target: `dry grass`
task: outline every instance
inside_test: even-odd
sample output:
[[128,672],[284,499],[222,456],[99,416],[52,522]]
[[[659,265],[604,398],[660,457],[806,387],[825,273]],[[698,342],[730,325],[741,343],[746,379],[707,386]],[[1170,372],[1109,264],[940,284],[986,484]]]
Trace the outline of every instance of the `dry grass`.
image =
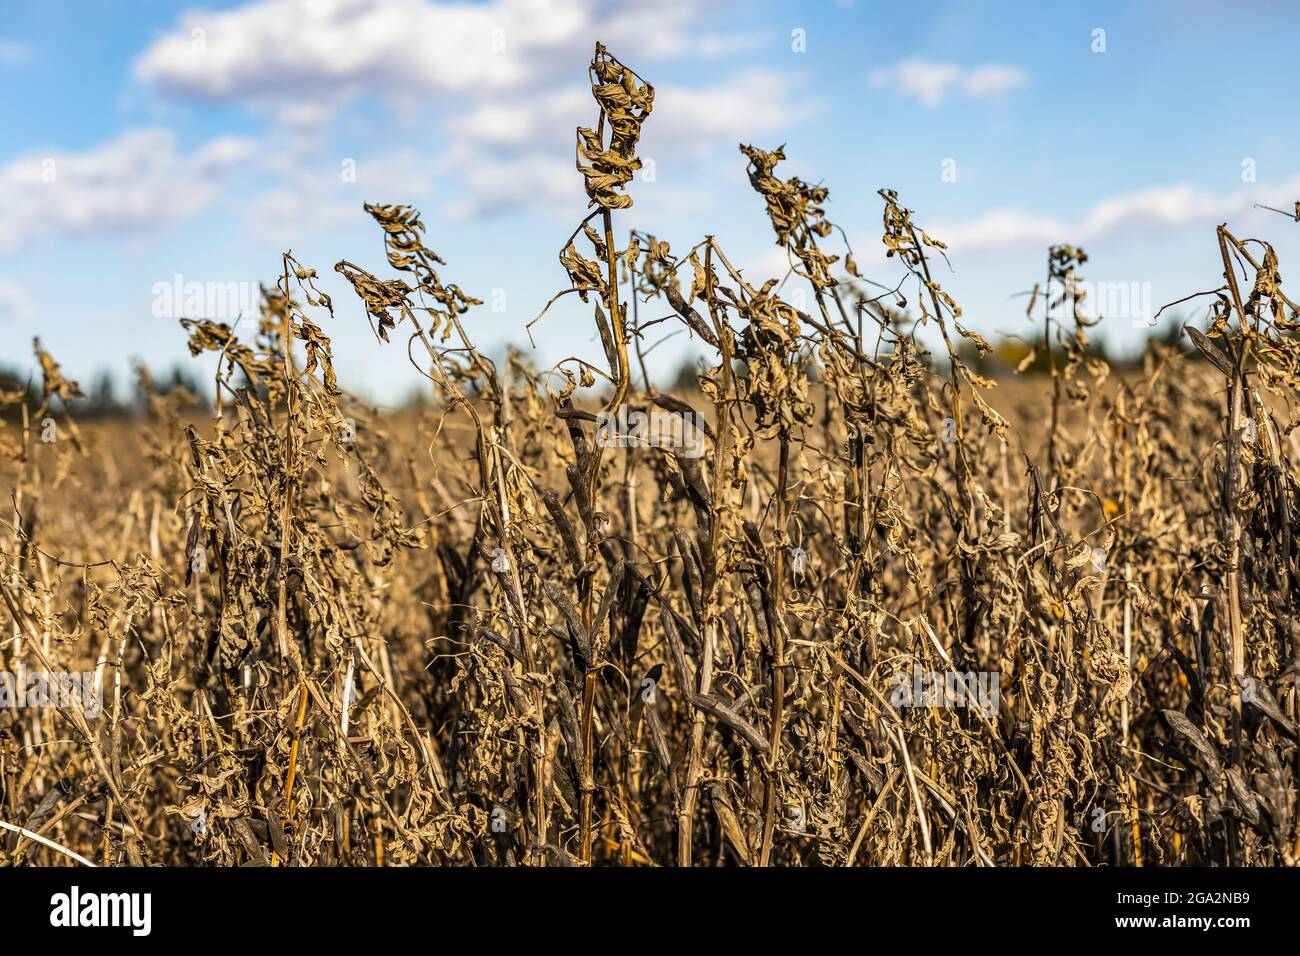
[[[0,864],[76,864],[62,849],[102,864],[475,865],[1295,865],[1300,851],[1297,812],[1296,439],[1296,307],[1283,293],[1271,247],[1218,230],[1224,272],[1198,358],[1153,347],[1141,375],[1117,382],[1089,351],[1077,286],[1082,250],[1055,246],[1033,301],[1051,374],[1020,381],[1023,410],[999,415],[996,391],[959,357],[963,338],[984,349],[931,271],[943,248],[883,189],[883,239],[907,280],[883,295],[836,246],[824,189],[778,175],[781,151],[741,148],[794,274],[754,285],[710,237],[681,254],[648,235],[615,245],[654,91],[599,47],[590,67],[598,122],[578,132],[578,160],[592,208],[560,253],[570,293],[591,304],[606,363],[571,360],[543,374],[515,357],[499,369],[469,339],[477,300],[444,280],[413,209],[371,206],[395,279],[339,262],[381,338],[400,338],[434,394],[432,410],[417,418],[375,416],[335,382],[327,330],[358,313],[316,291],[313,272],[288,256],[248,341],[216,322],[185,321],[192,351],[219,355],[212,420],[186,424],[178,396],[156,400],[146,427],[107,423],[80,432],[59,403],[76,393],[44,351],[41,406],[8,395],[15,416],[3,435],[12,510],[1,527],[2,671],[96,671],[105,695],[102,715],[74,706],[0,710]],[[674,396],[647,389],[635,361],[660,315],[684,324],[712,357],[695,390]],[[708,426],[700,457],[681,447],[607,447],[597,415],[624,409],[701,413]],[[914,669],[997,677],[989,709],[906,697]],[[918,322],[939,331],[947,354],[932,358],[912,336]],[[797,286],[812,290],[807,313],[782,298]]]

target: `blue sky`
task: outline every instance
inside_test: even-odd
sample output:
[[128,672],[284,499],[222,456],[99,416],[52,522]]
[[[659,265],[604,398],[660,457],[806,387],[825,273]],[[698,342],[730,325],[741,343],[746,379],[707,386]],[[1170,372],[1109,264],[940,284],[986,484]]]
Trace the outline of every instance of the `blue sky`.
[[[978,331],[1027,333],[1022,294],[1042,275],[1046,246],[1071,241],[1091,254],[1084,275],[1097,282],[1147,283],[1155,305],[1217,285],[1215,224],[1275,242],[1284,275],[1300,253],[1300,224],[1252,208],[1258,202],[1289,209],[1300,196],[1294,44],[1300,13],[1286,2],[1000,3],[956,2],[656,3],[538,0],[263,0],[195,5],[158,0],[0,3],[0,342],[4,365],[28,368],[33,335],[83,384],[107,367],[124,383],[133,357],[160,368],[188,358],[180,326],[158,308],[158,284],[274,281],[284,248],[318,270],[337,307],[331,335],[343,384],[386,403],[420,385],[399,344],[381,346],[333,263],[344,258],[386,276],[380,233],[360,209],[363,202],[409,202],[423,211],[428,243],[447,259],[444,277],[490,303],[471,314],[469,330],[481,347],[528,344],[522,328],[566,281],[555,254],[586,208],[573,161],[574,127],[595,122],[584,69],[596,38],[657,87],[656,108],[645,125],[641,156],[654,159],[654,181],[636,181],[619,227],[652,231],[681,251],[711,232],[754,281],[783,271],[759,198],[749,189],[737,143],[787,147],[782,172],[830,187],[829,217],[847,231],[863,274],[893,286],[899,267],[880,256],[880,187],[896,188],[922,227],[950,244],[952,268],[940,277]],[[535,328],[537,364],[602,355],[586,308],[566,300]],[[694,351],[684,334],[654,352],[654,369],[674,369]],[[1112,321],[1111,339],[1132,345],[1140,334],[1132,321]]]

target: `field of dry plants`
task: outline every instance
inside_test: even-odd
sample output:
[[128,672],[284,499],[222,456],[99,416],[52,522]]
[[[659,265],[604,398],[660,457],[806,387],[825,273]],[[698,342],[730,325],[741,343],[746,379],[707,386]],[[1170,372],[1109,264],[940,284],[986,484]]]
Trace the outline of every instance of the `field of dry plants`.
[[[192,353],[218,360],[212,413],[194,417],[180,392],[154,399],[146,421],[76,424],[77,386],[39,346],[40,393],[3,395],[6,510],[0,529],[0,865],[912,866],[1295,865],[1300,861],[1296,680],[1300,656],[1297,434],[1298,320],[1269,243],[1217,230],[1223,275],[1206,277],[1187,349],[1151,345],[1139,373],[1117,376],[1090,350],[1080,288],[1086,253],[1055,245],[1029,305],[1040,340],[1013,386],[1019,409],[967,357],[988,349],[939,282],[945,251],[890,189],[881,189],[882,240],[905,280],[887,289],[861,275],[828,215],[828,189],[782,175],[782,151],[740,146],[741,161],[792,268],[785,277],[742,275],[715,237],[669,243],[622,224],[654,91],[600,45],[589,65],[594,125],[577,131],[576,158],[591,206],[559,251],[561,290],[590,307],[605,357],[539,370],[517,355],[496,364],[474,345],[477,298],[453,284],[455,249],[440,259],[414,208],[370,205],[377,246],[335,266],[357,295],[337,302],[317,290],[315,270],[285,253],[279,282],[240,329],[197,317],[181,321]],[[380,416],[344,391],[332,368],[330,329],[367,319],[391,350],[394,371],[428,378],[427,408]],[[646,386],[644,347],[676,325],[709,355],[695,388],[669,394]],[[701,443],[611,439],[608,414],[704,423]],[[915,338],[920,326],[943,340],[935,355]]]

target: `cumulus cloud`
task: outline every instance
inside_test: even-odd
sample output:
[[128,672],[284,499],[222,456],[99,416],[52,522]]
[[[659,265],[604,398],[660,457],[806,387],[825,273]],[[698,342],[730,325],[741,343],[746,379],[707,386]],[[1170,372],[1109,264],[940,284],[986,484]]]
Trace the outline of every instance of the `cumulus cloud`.
[[166,93],[195,99],[236,101],[296,112],[324,104],[336,104],[359,95],[376,94],[399,100],[442,94],[485,94],[536,86],[568,72],[588,54],[597,32],[613,50],[624,44],[646,57],[722,54],[745,42],[745,37],[710,36],[692,28],[697,12],[684,0],[669,0],[651,5],[625,5],[606,0],[496,0],[480,5],[412,0],[263,0],[223,12],[193,11],[184,14],[178,26],[151,45],[134,63],[134,76]]
[[869,81],[873,87],[892,89],[901,94],[913,97],[928,107],[939,106],[954,89],[966,96],[976,98],[989,96],[1025,86],[1029,81],[1029,74],[1019,67],[999,64],[988,64],[970,68],[912,58],[905,60],[893,66],[878,68],[870,72]]
[[576,83],[557,89],[540,91],[529,97],[491,97],[482,99],[468,111],[451,119],[448,125],[461,141],[482,145],[506,148],[523,148],[533,145],[555,130],[589,124],[595,107],[589,88]]
[[127,232],[142,232],[195,215],[213,201],[227,172],[251,153],[251,142],[231,136],[217,139],[186,155],[177,150],[173,133],[165,129],[147,128],[128,132],[85,153],[54,152],[22,156],[0,167],[0,250],[10,251],[33,240],[59,235],[84,236],[117,235]]
[[793,124],[813,114],[818,108],[816,101],[799,94],[805,83],[805,77],[761,69],[744,71],[712,84],[695,87],[667,85],[656,91],[656,109],[644,129],[645,151],[707,151],[719,146],[735,151],[738,143],[786,131]]
[[[558,3],[499,3],[476,7],[465,5],[440,7],[418,0],[266,0],[221,12],[195,11],[184,14],[178,27],[159,39],[135,61],[135,76],[173,95],[204,100],[233,100],[294,108],[377,89],[394,93],[453,92],[518,84],[526,78],[523,55],[531,43],[576,30],[575,13]],[[494,37],[504,42],[505,53],[494,52]]]
[[[748,70],[713,83],[692,87],[665,84],[656,86],[655,108],[643,129],[643,146],[669,150],[711,149],[723,144],[730,148],[745,138],[779,131],[811,113],[815,106],[811,101],[795,98],[803,79],[767,70]],[[502,147],[531,147],[546,139],[561,139],[564,149],[572,153],[572,129],[593,123],[598,112],[587,85],[573,84],[525,97],[485,98],[471,110],[451,120],[450,128],[465,141]]]
[[[702,10],[688,0],[662,0],[651,6],[608,0],[494,0],[478,5],[421,0],[261,0],[222,12],[191,11],[136,59],[133,72],[148,87],[171,97],[196,102],[229,101],[272,116],[292,155],[268,170],[283,180],[257,199],[262,208],[309,215],[312,205],[331,201],[308,169],[323,162],[324,130],[346,104],[364,97],[393,106],[409,132],[434,118],[439,172],[455,181],[456,198],[442,211],[456,219],[517,209],[557,207],[583,201],[580,178],[573,167],[574,128],[594,123],[596,109],[581,70],[598,35],[616,54],[637,67],[657,59],[688,56],[709,61],[757,42],[754,35],[733,31],[714,36],[701,26]],[[783,129],[810,109],[793,95],[795,81],[762,69],[721,77],[694,87],[657,86],[656,111],[647,125],[641,153],[689,161],[744,138]],[[314,155],[292,144],[314,144]]]
[[1288,208],[1300,192],[1300,175],[1276,187],[1253,187],[1219,195],[1185,184],[1153,187],[1105,199],[1095,204],[1082,219],[1072,222],[1066,220],[1013,209],[993,211],[972,222],[950,225],[936,224],[930,233],[956,249],[970,249],[1015,243],[1044,244],[1066,242],[1086,243],[1118,235],[1202,223],[1217,223],[1252,213],[1256,204]]
[[[588,87],[574,83],[528,96],[488,97],[448,124],[457,143],[445,158],[446,169],[460,176],[469,190],[446,210],[455,218],[465,218],[531,203],[570,209],[584,201],[582,182],[574,167],[574,128],[593,123],[597,112]],[[804,79],[765,70],[750,70],[695,87],[666,84],[656,87],[655,108],[645,125],[638,153],[646,164],[638,181],[647,184],[653,160],[656,191],[666,190],[660,174],[668,165],[695,162],[721,151],[734,151],[737,143],[785,131],[817,108],[815,101],[798,95]]]

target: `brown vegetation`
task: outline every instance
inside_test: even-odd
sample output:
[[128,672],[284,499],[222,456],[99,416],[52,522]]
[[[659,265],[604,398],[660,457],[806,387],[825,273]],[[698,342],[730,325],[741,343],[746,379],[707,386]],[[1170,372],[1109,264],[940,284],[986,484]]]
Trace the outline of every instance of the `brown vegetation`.
[[[997,390],[963,358],[962,340],[987,351],[931,271],[944,248],[884,189],[883,242],[907,279],[883,295],[835,245],[826,189],[778,174],[781,150],[741,149],[791,269],[784,281],[750,282],[711,237],[678,254],[663,240],[616,230],[654,89],[598,46],[589,68],[598,121],[578,131],[577,156],[592,208],[559,253],[569,286],[592,309],[606,363],[573,359],[542,373],[515,357],[498,369],[470,339],[476,299],[447,280],[414,209],[371,205],[395,279],[339,262],[380,338],[401,339],[436,400],[421,416],[378,417],[342,390],[334,375],[328,329],[360,312],[317,291],[314,272],[287,255],[249,342],[214,321],[185,320],[191,350],[219,355],[211,422],[187,424],[181,394],[154,398],[148,424],[77,426],[58,406],[77,390],[43,351],[41,397],[7,396],[16,415],[3,432],[12,509],[0,528],[0,671],[95,671],[105,694],[102,715],[75,705],[0,710],[0,864],[70,864],[69,853],[100,864],[461,865],[1294,865],[1297,861],[1297,598],[1296,306],[1283,294],[1271,246],[1217,231],[1225,274],[1195,360],[1173,348],[1152,347],[1140,374],[1118,382],[1090,350],[1076,282],[1082,251],[1058,245],[1032,302],[1050,375],[1022,383],[1027,410],[998,412]],[[711,355],[696,389],[671,396],[645,386],[640,316],[672,314]],[[602,415],[627,409],[704,417],[703,446],[622,447],[603,440]],[[912,697],[913,674],[965,674],[993,697]],[[938,330],[946,354],[934,362],[913,336],[919,324]],[[816,306],[802,312],[782,297],[802,283]]]

